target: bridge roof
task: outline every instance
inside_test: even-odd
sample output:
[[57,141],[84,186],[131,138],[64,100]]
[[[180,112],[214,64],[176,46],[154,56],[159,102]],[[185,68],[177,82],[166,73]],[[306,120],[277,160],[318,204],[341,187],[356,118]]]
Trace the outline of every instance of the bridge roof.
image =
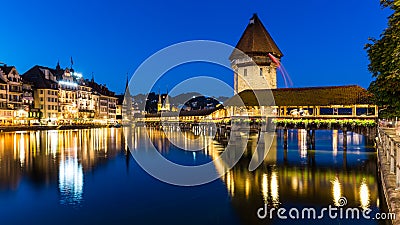
[[224,104],[226,106],[239,106],[244,104],[247,106],[275,106],[320,106],[343,105],[370,104],[372,95],[365,89],[356,85],[351,85],[347,86],[338,86],[316,87],[294,88],[267,89],[257,90],[245,90],[227,100]]

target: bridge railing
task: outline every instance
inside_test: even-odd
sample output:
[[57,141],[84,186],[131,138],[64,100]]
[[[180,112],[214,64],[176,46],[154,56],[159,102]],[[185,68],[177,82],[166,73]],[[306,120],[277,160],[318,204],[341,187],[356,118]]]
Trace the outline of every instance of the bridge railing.
[[380,128],[378,130],[378,143],[382,149],[382,151],[384,155],[385,156],[380,158],[384,160],[383,164],[384,163],[385,163],[389,165],[389,173],[395,175],[396,183],[396,189],[400,189],[400,136],[396,135],[396,133],[394,129],[388,130]]

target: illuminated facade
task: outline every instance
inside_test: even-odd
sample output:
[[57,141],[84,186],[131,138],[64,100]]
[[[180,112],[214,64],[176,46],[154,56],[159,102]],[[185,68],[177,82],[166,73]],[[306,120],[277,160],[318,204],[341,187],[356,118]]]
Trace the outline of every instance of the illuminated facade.
[[169,101],[168,92],[166,93],[168,94],[163,95],[159,94],[159,98],[157,106],[157,112],[166,112],[171,111],[171,106]]
[[71,68],[62,69],[58,63],[56,69],[40,66],[35,66],[26,72],[23,77],[26,82],[32,83],[33,87],[33,97],[34,107],[38,108],[42,113],[41,124],[65,124],[94,122],[109,123],[115,123],[116,119],[116,111],[117,99],[111,91],[104,85],[100,85],[95,82],[93,78],[90,80],[83,79],[82,74],[76,72]]
[[27,123],[29,116],[30,106],[32,102],[29,94],[25,95],[24,89],[29,89],[30,84],[24,84],[22,79],[15,67],[13,66],[2,65],[0,68],[0,124],[12,124]]

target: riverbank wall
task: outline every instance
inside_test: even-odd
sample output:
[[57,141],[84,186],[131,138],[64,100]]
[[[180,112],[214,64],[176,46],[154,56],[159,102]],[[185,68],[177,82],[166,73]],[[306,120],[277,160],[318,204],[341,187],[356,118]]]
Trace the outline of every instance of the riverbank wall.
[[400,136],[396,135],[396,130],[392,128],[378,128],[378,134],[376,139],[377,141],[378,167],[380,175],[383,192],[384,193],[388,208],[390,213],[394,213],[396,216],[392,221],[392,225],[400,225]]
[[101,125],[83,124],[81,125],[68,125],[48,126],[0,126],[0,132],[8,132],[23,131],[27,131],[46,130],[61,130],[80,129],[87,129],[98,128],[102,128],[113,127],[109,125]]

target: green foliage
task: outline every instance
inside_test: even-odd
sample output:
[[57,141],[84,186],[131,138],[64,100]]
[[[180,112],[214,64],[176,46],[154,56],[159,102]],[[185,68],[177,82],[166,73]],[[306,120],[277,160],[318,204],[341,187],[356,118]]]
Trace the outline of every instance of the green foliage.
[[381,4],[383,7],[387,7],[393,10],[393,14],[388,19],[388,26],[381,35],[379,41],[370,37],[370,43],[366,44],[365,49],[366,49],[370,60],[369,69],[372,74],[376,79],[370,84],[369,91],[374,94],[374,98],[375,102],[381,109],[380,113],[381,117],[394,117],[400,115],[400,34],[400,0],[381,0]]
[[323,126],[329,128],[341,126],[340,127],[373,127],[377,125],[376,121],[371,119],[274,119],[273,121],[277,126],[288,127],[298,127],[302,126],[307,127],[311,125],[313,125],[317,127]]

